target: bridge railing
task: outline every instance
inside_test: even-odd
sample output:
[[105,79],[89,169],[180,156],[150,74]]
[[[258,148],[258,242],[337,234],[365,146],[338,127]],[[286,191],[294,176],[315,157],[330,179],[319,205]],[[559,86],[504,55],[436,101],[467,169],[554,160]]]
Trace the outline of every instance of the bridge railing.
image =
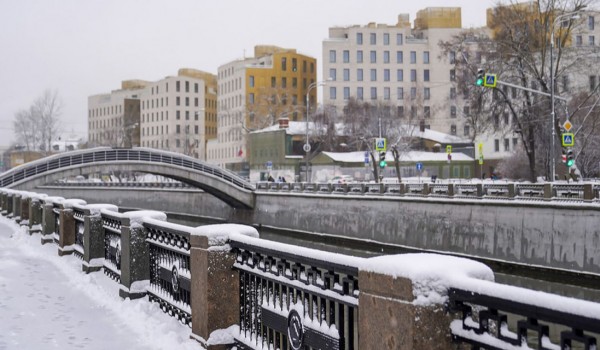
[[147,290],[150,301],[157,302],[163,311],[176,318],[182,323],[191,327],[191,292],[190,237],[191,228],[183,225],[169,224],[153,219],[145,219],[143,223],[146,233],[146,241],[149,247],[149,262],[150,278]]
[[372,195],[424,197],[422,196],[474,199],[485,199],[541,201],[600,202],[600,185],[591,183],[577,184],[543,184],[497,183],[491,184],[487,183],[481,184],[459,183],[413,183],[409,182],[398,184],[361,183],[336,184],[314,183],[289,183],[285,184],[262,182],[256,184],[256,191],[281,192],[300,192],[318,195]]
[[106,210],[102,210],[101,213],[102,221],[102,225],[104,232],[104,262],[103,267],[104,273],[119,283],[121,282],[121,257],[122,247],[121,236],[123,221],[128,221],[122,214]]
[[[240,289],[240,334],[236,338],[241,349],[279,348],[284,350],[290,342],[295,349],[302,344],[315,349],[358,349],[358,297],[359,293],[358,266],[361,260],[346,257],[347,264],[333,262],[313,250],[299,248],[258,239],[246,239],[242,241],[234,238],[228,242],[236,255],[235,268],[239,271]],[[301,322],[304,326],[302,334],[288,332],[290,322]]]
[[243,179],[234,173],[221,168],[181,154],[158,150],[145,148],[120,149],[102,148],[98,148],[87,150],[79,150],[51,156],[27,163],[0,174],[0,187],[5,187],[30,177],[43,173],[61,168],[67,168],[76,165],[100,162],[123,161],[137,161],[169,164],[199,171],[220,179],[225,182],[230,183],[245,190],[253,191],[255,188],[251,183]]
[[84,250],[84,240],[85,220],[86,212],[85,205],[74,205],[72,209],[73,209],[73,216],[75,223],[75,243],[73,246],[74,250],[73,252],[75,256],[82,260],[83,260],[85,251]]

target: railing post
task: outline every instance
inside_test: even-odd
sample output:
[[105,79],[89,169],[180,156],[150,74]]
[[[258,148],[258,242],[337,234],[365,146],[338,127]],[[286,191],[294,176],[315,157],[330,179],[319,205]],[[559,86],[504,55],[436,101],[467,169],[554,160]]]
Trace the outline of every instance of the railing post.
[[455,194],[455,185],[452,183],[448,183],[448,192],[447,196],[449,197],[453,197]]
[[7,218],[9,218],[9,219],[14,217],[14,204],[16,193],[12,192],[10,192],[9,194],[8,192],[7,209]]
[[482,183],[478,183],[477,185],[476,183],[476,187],[477,197],[479,198],[483,197],[484,193],[483,185]]
[[[84,251],[82,267],[82,271],[88,273],[102,270],[105,253],[104,239],[105,239],[102,217],[99,211],[94,211],[87,207],[84,212],[84,234],[83,243]],[[116,206],[111,206],[108,210],[118,211]]]
[[148,248],[145,241],[146,235],[142,226],[132,226],[130,217],[122,219],[121,236],[122,249],[121,252],[121,287],[119,290],[119,296],[124,299],[128,298],[133,299],[144,297],[146,293],[144,281],[149,281],[149,267]]
[[429,184],[428,183],[424,183],[423,186],[422,193],[420,194],[427,196],[430,194]]
[[237,226],[242,227],[247,231],[252,229],[258,237],[257,231],[250,227],[241,225],[208,225],[199,228],[191,235],[190,242],[191,246],[190,257],[191,272],[192,276],[191,281],[192,337],[198,341],[209,350],[223,350],[231,348],[225,344],[217,345],[211,345],[209,341],[212,332],[221,329],[225,329],[239,323],[240,311],[239,293],[240,289],[239,273],[233,267],[236,257],[227,247],[227,238],[219,239],[212,235],[218,226],[229,227]]
[[594,200],[594,196],[593,185],[591,184],[584,184],[583,187],[583,200],[587,202],[593,201]]
[[515,183],[509,183],[508,186],[508,198],[513,199],[515,198],[516,194],[516,187]]
[[58,255],[60,256],[69,255],[73,253],[73,245],[75,244],[76,234],[76,228],[73,210],[72,208],[66,208],[62,205],[59,207],[61,208],[59,216],[60,224],[59,230]]
[[553,195],[553,191],[552,184],[550,183],[546,183],[543,188],[544,198],[544,200],[548,201],[552,199]]
[[13,213],[12,217],[14,221],[18,224],[21,222],[21,210],[22,206],[21,205],[22,195],[19,193],[14,193],[13,196]]
[[30,209],[31,196],[28,194],[24,196],[22,194],[20,204],[21,207],[20,212],[21,219],[20,224],[24,226],[29,226],[30,218],[30,214],[29,207]]

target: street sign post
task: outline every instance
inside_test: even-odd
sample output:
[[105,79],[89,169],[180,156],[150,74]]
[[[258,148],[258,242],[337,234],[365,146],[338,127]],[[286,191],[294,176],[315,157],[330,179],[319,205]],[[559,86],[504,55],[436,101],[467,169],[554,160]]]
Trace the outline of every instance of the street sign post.
[[573,147],[574,145],[575,140],[574,135],[573,133],[563,133],[562,136],[562,146],[565,147]]
[[451,145],[447,145],[446,148],[446,152],[447,154],[451,154],[452,152],[452,147]]
[[497,75],[495,74],[485,74],[483,85],[485,87],[491,88],[495,88],[497,84]]
[[566,120],[564,124],[563,122],[563,127],[567,132],[570,131],[573,126],[573,124],[568,120]]
[[422,171],[423,167],[423,163],[419,162],[416,163],[416,167],[418,174],[418,181],[420,184],[420,178]]
[[386,138],[376,138],[375,141],[375,147],[376,151],[380,152],[384,151],[383,152],[387,151],[387,142]]

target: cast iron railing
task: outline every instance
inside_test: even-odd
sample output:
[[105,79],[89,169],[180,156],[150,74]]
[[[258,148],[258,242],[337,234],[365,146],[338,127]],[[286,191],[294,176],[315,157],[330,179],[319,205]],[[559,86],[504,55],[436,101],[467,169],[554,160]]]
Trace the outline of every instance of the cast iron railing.
[[104,232],[104,245],[105,257],[103,267],[104,273],[119,283],[120,283],[121,273],[121,249],[122,245],[121,238],[121,226],[122,228],[121,216],[116,212],[114,216],[105,212],[101,213]]
[[171,224],[167,226],[151,223],[145,221],[143,225],[147,232],[146,241],[149,245],[150,284],[147,290],[150,301],[158,303],[163,311],[176,318],[182,323],[191,327],[191,279],[190,256],[190,234],[187,227]]
[[53,212],[55,224],[55,229],[52,236],[53,236],[53,242],[57,245],[59,245],[60,233],[60,204],[58,203],[53,203]]
[[[449,310],[461,313],[461,319],[453,321],[451,325],[452,335],[455,342],[471,345],[472,349],[506,349],[519,348],[526,343],[533,349],[575,349],[596,350],[597,338],[600,334],[600,314],[593,318],[581,315],[584,310],[573,310],[573,313],[556,310],[555,305],[538,306],[513,300],[510,296],[500,297],[454,288],[450,288],[448,292],[449,300]],[[551,334],[559,331],[552,331],[559,326],[563,329],[559,334]],[[523,292],[528,290],[515,287]]]
[[358,268],[328,261],[294,254],[298,247],[290,246],[280,250],[266,248],[261,244],[262,240],[257,239],[256,244],[241,243],[233,240],[229,242],[236,256],[235,268],[240,272],[240,334],[236,338],[237,346],[242,349],[272,348],[279,349],[358,349]]
[[84,257],[84,226],[85,208],[75,205],[72,209],[73,209],[73,215],[75,223],[75,235],[76,233],[74,248],[74,255],[82,260]]

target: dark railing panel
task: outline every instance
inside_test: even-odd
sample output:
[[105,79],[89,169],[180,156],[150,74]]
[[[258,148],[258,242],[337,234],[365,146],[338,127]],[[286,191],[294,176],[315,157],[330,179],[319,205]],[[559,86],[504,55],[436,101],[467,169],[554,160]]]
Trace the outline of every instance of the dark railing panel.
[[116,213],[113,215],[102,212],[102,219],[105,238],[104,246],[105,256],[103,268],[104,272],[110,277],[120,283],[121,271],[121,249],[122,245],[121,238],[121,217]]
[[144,225],[147,232],[147,241],[149,245],[150,265],[150,285],[148,291],[149,300],[158,303],[163,311],[176,318],[182,323],[191,327],[191,279],[190,256],[190,233],[182,225],[180,230],[175,228],[173,223],[163,227],[152,220],[145,220]]
[[251,245],[233,240],[229,242],[236,256],[235,268],[240,272],[240,333],[236,340],[241,347],[254,349],[265,348],[287,349],[291,347],[298,349],[358,349],[358,267],[342,265],[289,253],[298,247],[290,247],[280,250],[262,248],[260,240]]
[[[451,329],[454,342],[469,344],[472,348],[499,349],[519,348],[526,343],[536,349],[576,349],[595,350],[600,330],[600,313],[592,317],[581,315],[582,310],[572,310],[574,313],[557,310],[553,304],[546,307],[515,301],[510,296],[500,297],[454,288],[448,290],[450,312],[460,312],[461,319],[452,322]],[[551,332],[559,327],[564,330]]]
[[79,258],[83,260],[84,254],[84,222],[85,212],[83,208],[78,206],[73,206],[73,214],[75,222],[76,236],[74,248],[74,255]]
[[59,245],[60,225],[60,204],[54,203],[53,211],[55,223],[55,230],[53,234],[53,242],[57,245]]

